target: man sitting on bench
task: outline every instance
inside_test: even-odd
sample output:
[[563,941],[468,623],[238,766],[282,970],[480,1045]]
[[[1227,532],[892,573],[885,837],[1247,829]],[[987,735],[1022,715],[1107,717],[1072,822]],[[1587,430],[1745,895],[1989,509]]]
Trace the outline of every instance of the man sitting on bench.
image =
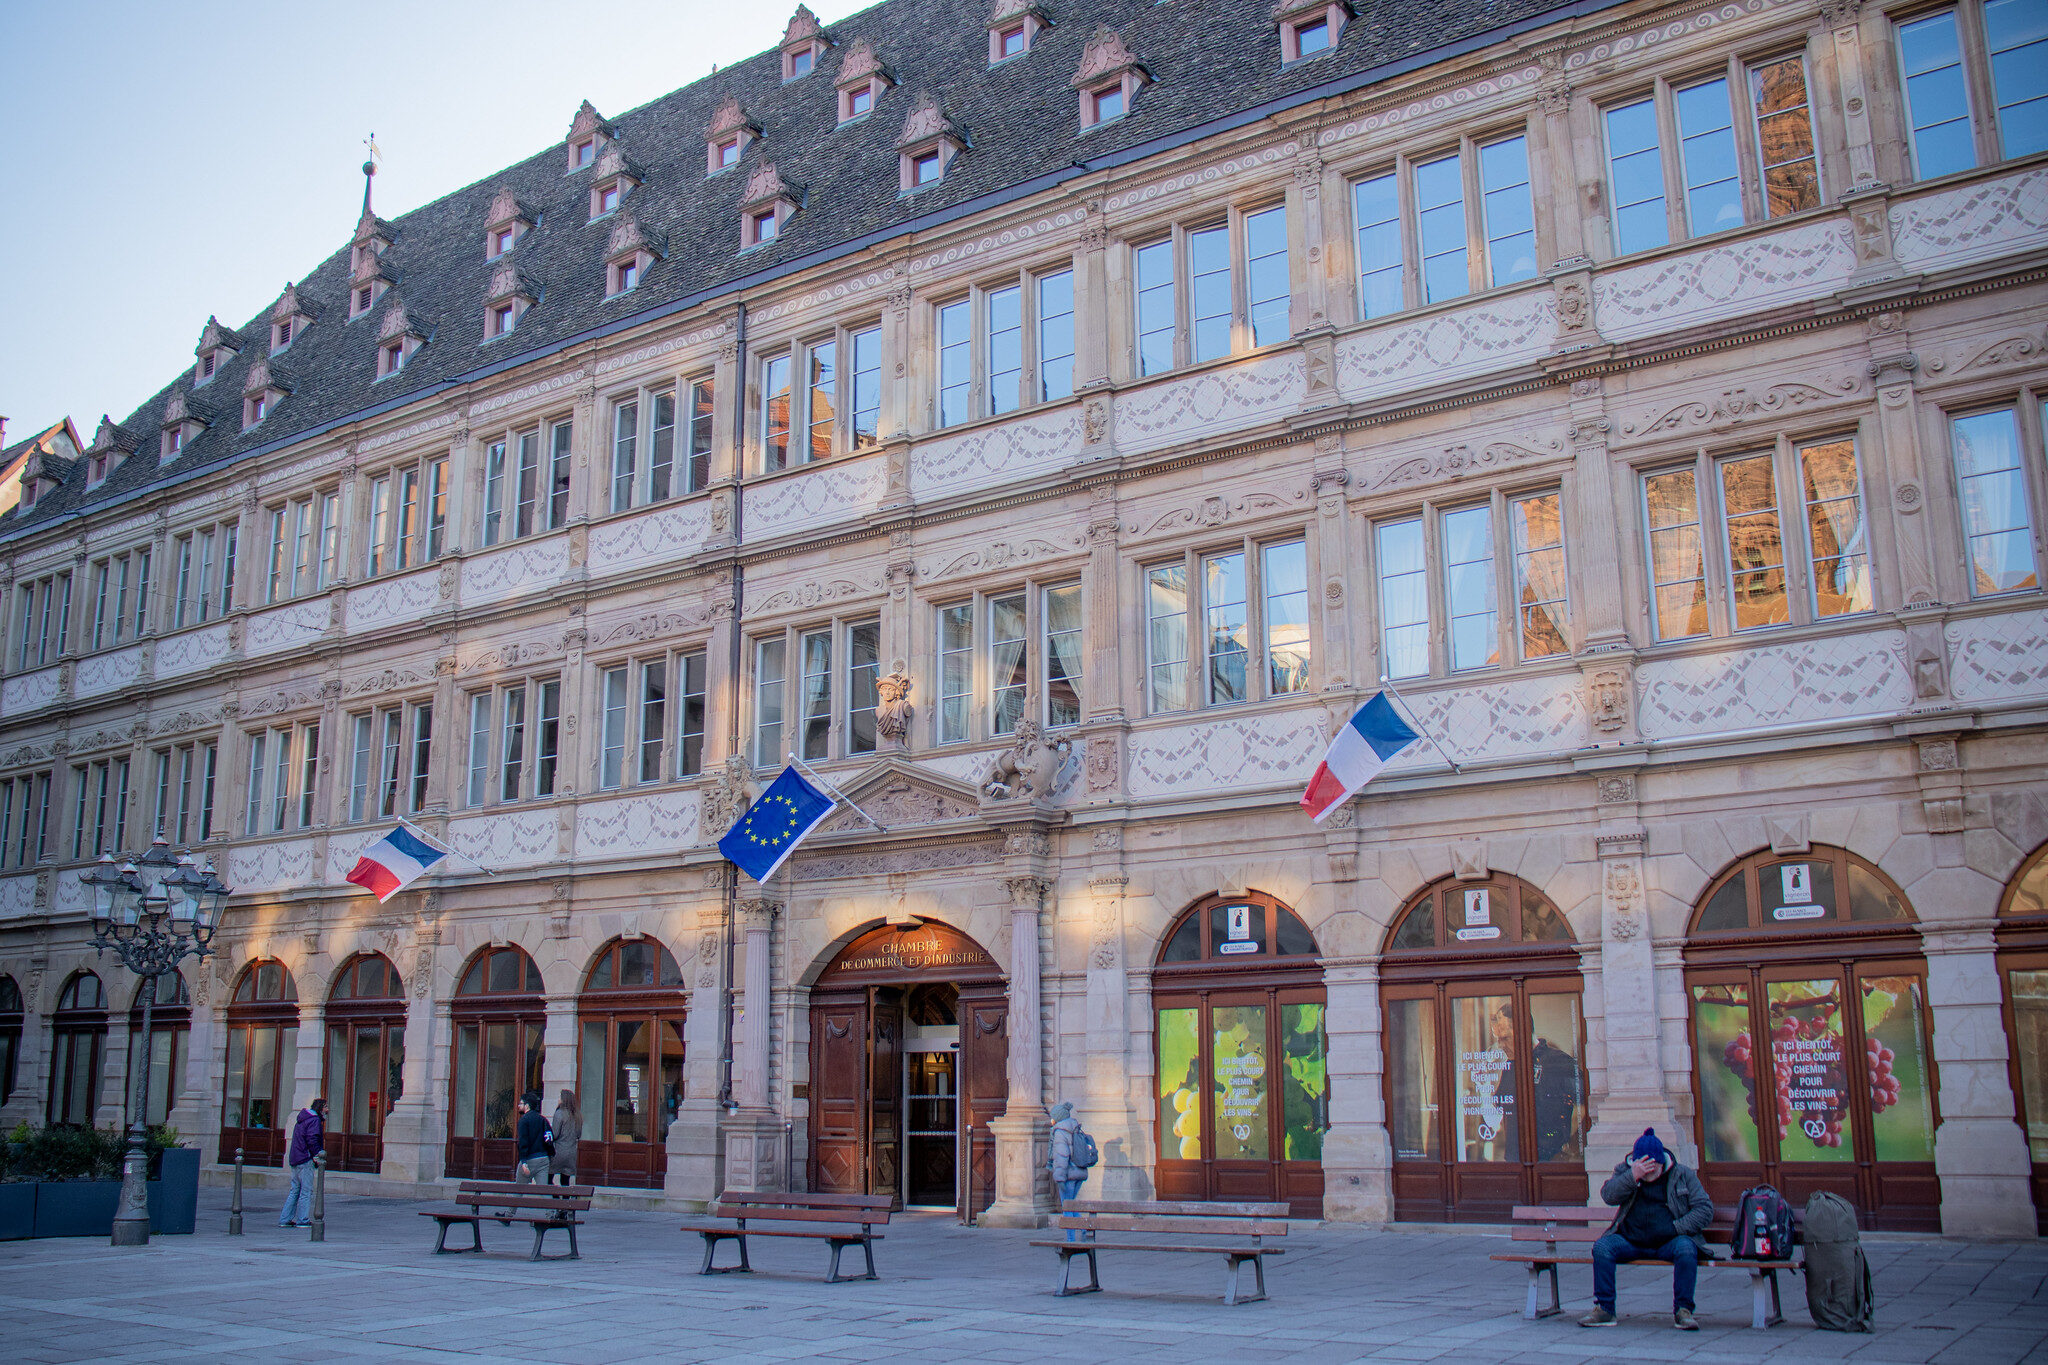
[[1681,1330],[1699,1330],[1693,1312],[1698,1263],[1705,1252],[1701,1235],[1713,1220],[1715,1207],[1695,1172],[1680,1164],[1649,1128],[1600,1189],[1604,1202],[1621,1209],[1609,1229],[1592,1247],[1595,1309],[1579,1321],[1585,1328],[1615,1326],[1616,1263],[1644,1259],[1671,1260],[1674,1271],[1674,1327]]

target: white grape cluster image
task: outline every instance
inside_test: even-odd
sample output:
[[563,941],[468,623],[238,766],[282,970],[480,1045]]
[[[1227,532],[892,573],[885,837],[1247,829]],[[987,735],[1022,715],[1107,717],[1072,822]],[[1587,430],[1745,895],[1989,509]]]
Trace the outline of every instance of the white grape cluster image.
[[1172,1134],[1178,1140],[1178,1155],[1184,1159],[1199,1159],[1201,1155],[1201,1118],[1197,1093],[1186,1085],[1174,1090],[1170,1098],[1173,1107],[1178,1116],[1172,1126]]

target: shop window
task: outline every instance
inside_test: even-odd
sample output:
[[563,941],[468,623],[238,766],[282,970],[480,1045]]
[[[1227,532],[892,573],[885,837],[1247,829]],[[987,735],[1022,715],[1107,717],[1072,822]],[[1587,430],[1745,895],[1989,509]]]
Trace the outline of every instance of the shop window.
[[[157,993],[151,1007],[150,1030],[151,1041],[143,1122],[152,1126],[164,1124],[180,1097],[181,1083],[188,1058],[192,997],[183,976],[173,973],[155,979]],[[143,1025],[143,1000],[150,982],[139,982],[130,1014],[126,1080],[123,1097],[123,1114],[132,1121],[133,1085],[143,1065],[140,1049]]]
[[1331,1122],[1324,989],[1314,936],[1294,912],[1264,892],[1206,898],[1183,913],[1166,934],[1153,977],[1158,1072],[1155,1182],[1162,1199],[1285,1201],[1296,1218],[1322,1216],[1322,1147]]
[[383,1124],[403,1092],[406,1009],[404,984],[397,969],[382,955],[368,952],[349,959],[336,974],[325,1012],[327,1038],[322,1091],[328,1101],[326,1150],[331,1168],[373,1174],[380,1170]]
[[106,999],[100,977],[84,970],[66,980],[51,1018],[52,1051],[47,1120],[50,1125],[95,1127],[95,1113],[99,1100],[107,1019]]
[[679,966],[667,948],[650,939],[618,940],[601,950],[587,976],[579,1005],[578,1104],[582,1120],[581,1141],[575,1160],[578,1183],[661,1189],[666,1171],[666,1133],[684,1098],[685,995]]
[[1902,893],[1877,869],[1841,849],[1816,846],[1801,854],[1761,852],[1738,861],[1709,884],[1696,909],[1686,948],[1686,981],[1694,1050],[1697,1124],[1702,1177],[1715,1200],[1732,1203],[1750,1184],[1771,1183],[1797,1205],[1817,1188],[1835,1192],[1856,1205],[1866,1228],[1903,1231],[1939,1230],[1939,1183],[1933,1168],[1937,1088],[1919,933]]
[[2043,844],[2024,860],[2007,885],[2000,910],[1997,934],[1999,968],[2004,986],[2011,1073],[2017,1116],[2025,1134],[2030,1160],[2030,1176],[2038,1230],[2048,1236],[2048,844]]
[[513,1167],[518,1098],[526,1091],[543,1089],[545,1013],[544,986],[539,968],[521,948],[508,946],[481,950],[464,967],[452,1009],[454,1051],[444,1175],[457,1178],[499,1178]]
[[1571,926],[1548,896],[1518,878],[1496,873],[1478,880],[1442,879],[1412,896],[1388,935],[1382,967],[1389,1127],[1394,1146],[1394,1203],[1398,1220],[1499,1221],[1516,1204],[1582,1204],[1587,1196],[1584,1137],[1588,1120],[1580,972]]
[[0,972],[0,1104],[4,1104],[11,1098],[16,1082],[24,1014],[22,997],[18,986],[12,976]]
[[238,1147],[249,1165],[282,1166],[286,1157],[295,1105],[299,1011],[297,988],[289,971],[280,961],[269,959],[248,963],[235,981],[226,1015],[227,1044],[220,1143],[216,1160],[231,1161]]

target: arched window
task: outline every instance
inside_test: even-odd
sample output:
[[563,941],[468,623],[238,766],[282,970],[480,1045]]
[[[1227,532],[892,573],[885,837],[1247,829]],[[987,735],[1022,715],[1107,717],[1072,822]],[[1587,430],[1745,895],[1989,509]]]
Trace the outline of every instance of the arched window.
[[11,976],[0,972],[0,1105],[8,1102],[15,1086],[24,1013],[22,998],[17,984]]
[[334,977],[325,1014],[327,1038],[322,1090],[328,1102],[326,1147],[331,1165],[338,1169],[375,1173],[381,1165],[381,1137],[384,1121],[402,1092],[406,1007],[403,982],[396,968],[380,954],[364,953],[348,959]]
[[1902,892],[1876,867],[1840,848],[1816,845],[1801,854],[1761,851],[1735,861],[1712,880],[1696,903],[1685,951],[1701,1176],[1717,1202],[1733,1203],[1745,1187],[1769,1182],[1796,1205],[1823,1188],[1856,1204],[1864,1226],[1880,1230],[1939,1231],[1939,1182],[1933,1167],[1937,1086],[1928,1030],[1925,961],[1914,916]]
[[1583,1141],[1587,1122],[1580,968],[1571,928],[1557,906],[1537,888],[1517,877],[1494,872],[1481,879],[1444,878],[1414,893],[1388,932],[1381,967],[1387,1109],[1394,1150],[1394,1205],[1398,1220],[1501,1221],[1518,1204],[1577,1204],[1587,1199]]
[[1188,908],[1166,934],[1153,977],[1158,1073],[1157,1188],[1164,1199],[1288,1201],[1297,1217],[1322,1216],[1322,1141],[1330,1125],[1324,1010],[1326,998],[1314,938],[1293,911],[1262,891],[1242,895],[1208,897]]
[[543,1087],[545,1008],[541,970],[520,947],[506,946],[479,950],[462,971],[452,1012],[455,1048],[449,1134],[444,1175],[460,1178],[509,1179],[515,1160],[516,1101],[522,1092]]
[[288,968],[273,958],[249,962],[236,978],[226,1013],[227,1054],[224,1081],[222,1124],[217,1160],[228,1161],[240,1147],[248,1164],[282,1166],[287,1151],[295,1093],[298,1028],[298,992]]
[[2027,1139],[2031,1162],[2031,1182],[2039,1232],[2048,1236],[2048,842],[2025,859],[2009,881],[2001,900],[1997,933],[1998,959],[2004,986],[2011,1073],[2017,1112]]
[[[146,1125],[164,1124],[180,1095],[188,1058],[192,997],[183,976],[175,972],[155,979],[157,993],[150,1012],[151,1044],[144,1115]],[[133,1082],[141,1065],[140,1044],[143,1025],[143,1000],[150,983],[138,981],[129,1017],[127,1092],[123,1097],[124,1115],[131,1111]]]
[[[582,1141],[574,1154],[556,1148],[581,1183],[661,1188],[666,1170],[665,1138],[683,1097],[685,999],[680,968],[668,950],[653,939],[617,940],[601,950],[586,977],[579,1005],[578,1099]],[[547,1096],[551,1116],[557,1097]]]
[[80,971],[68,979],[62,987],[52,1021],[53,1047],[48,1122],[59,1125],[93,1126],[99,1095],[107,1017],[104,991],[100,978],[91,971]]

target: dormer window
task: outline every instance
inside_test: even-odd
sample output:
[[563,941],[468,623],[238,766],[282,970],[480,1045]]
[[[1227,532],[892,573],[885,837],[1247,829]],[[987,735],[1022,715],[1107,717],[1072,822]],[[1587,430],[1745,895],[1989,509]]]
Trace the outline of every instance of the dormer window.
[[246,431],[263,422],[288,391],[274,380],[268,361],[260,358],[250,369],[244,384],[242,429]]
[[526,207],[507,189],[501,189],[494,195],[485,224],[486,259],[496,260],[512,251],[522,237],[537,221],[538,215]]
[[805,48],[787,54],[785,80],[795,79],[807,74],[814,68],[816,53],[811,49]]
[[539,291],[527,282],[519,269],[508,260],[495,268],[484,302],[485,331],[483,340],[488,341],[512,332],[526,309],[534,303]]
[[382,344],[379,349],[377,377],[381,379],[397,373],[403,368],[407,357],[404,339],[397,339]]
[[949,120],[936,99],[930,95],[921,95],[916,98],[897,143],[899,155],[899,191],[907,193],[939,181],[945,174],[953,158],[965,149],[965,134]]
[[774,240],[779,233],[779,216],[772,208],[755,212],[750,215],[749,245],[760,245]]
[[571,169],[580,169],[594,164],[596,152],[596,139],[588,138],[571,145]]
[[515,226],[506,226],[494,230],[490,235],[490,241],[487,258],[494,259],[512,250],[517,238],[517,232]]
[[261,423],[269,413],[271,405],[270,395],[266,392],[246,396],[245,401],[243,427],[245,431]]
[[581,103],[565,138],[568,174],[595,165],[602,150],[601,143],[613,136],[613,130],[586,99]]
[[217,364],[217,356],[215,352],[209,351],[201,356],[199,360],[199,381],[203,383],[211,379],[215,375]]
[[111,468],[111,457],[103,453],[97,453],[90,456],[88,466],[87,488],[91,489],[104,481]]
[[645,266],[637,254],[636,255],[611,264],[611,277],[608,294],[615,295],[622,294],[635,288],[640,281]]
[[869,88],[864,86],[857,89],[845,92],[841,118],[842,122],[865,115],[873,109],[873,91]]
[[997,0],[987,22],[989,33],[989,64],[994,65],[1022,55],[1031,50],[1039,33],[1050,27],[1047,19],[1032,0]]
[[294,319],[287,318],[273,324],[272,331],[271,349],[273,353],[280,351],[289,346],[294,334]]
[[1150,80],[1149,75],[1128,50],[1118,35],[1106,26],[1100,26],[1085,45],[1081,64],[1070,84],[1079,92],[1080,125],[1083,130],[1126,117],[1139,88]]
[[622,190],[621,183],[615,181],[593,191],[593,218],[607,215],[617,210]]
[[593,221],[616,212],[624,198],[641,182],[642,173],[638,167],[627,160],[620,145],[616,141],[607,143],[595,168],[590,192],[589,215]]
[[606,297],[616,297],[636,288],[651,265],[663,255],[666,246],[660,235],[642,227],[631,209],[621,211],[613,225],[606,253]]
[[870,41],[864,38],[850,44],[841,62],[835,84],[838,94],[838,120],[842,123],[864,116],[874,109],[880,97],[893,83]]
[[787,83],[805,76],[815,69],[830,45],[815,16],[806,5],[800,4],[788,24],[779,46],[782,57],[782,80]]
[[386,306],[380,321],[375,377],[380,380],[399,373],[426,339],[426,330],[411,323],[404,300],[394,299]]
[[748,145],[760,132],[735,96],[729,96],[720,103],[704,133],[707,147],[707,175],[713,175],[739,163]]
[[211,381],[228,359],[235,355],[241,347],[241,339],[234,333],[220,324],[216,317],[209,317],[195,350],[196,362],[194,373],[195,386],[203,385]]
[[934,183],[943,176],[943,162],[940,154],[936,149],[918,155],[912,158],[912,168],[911,181],[913,187]]
[[313,309],[297,294],[296,285],[288,283],[284,292],[272,308],[270,315],[271,336],[270,353],[275,355],[287,349],[314,319]]
[[356,286],[351,293],[351,320],[368,314],[383,295],[388,285],[387,281],[380,279]]
[[512,331],[515,325],[517,306],[515,302],[506,302],[492,307],[489,314],[489,336],[495,337],[504,335]]
[[182,451],[185,438],[184,429],[180,426],[168,428],[163,432],[162,453],[166,458],[173,457]]
[[756,247],[778,239],[783,223],[797,210],[800,197],[800,188],[785,183],[771,163],[761,163],[755,171],[741,200],[742,249]]
[[1350,15],[1349,7],[1340,0],[1281,0],[1274,10],[1274,18],[1279,20],[1282,63],[1293,62],[1329,51],[1336,47],[1344,24]]
[[204,424],[195,417],[188,407],[184,394],[174,392],[167,403],[162,421],[159,462],[168,462],[180,454],[190,438],[203,428]]
[[711,157],[713,170],[725,169],[738,163],[742,150],[742,138],[735,136],[713,145]]

